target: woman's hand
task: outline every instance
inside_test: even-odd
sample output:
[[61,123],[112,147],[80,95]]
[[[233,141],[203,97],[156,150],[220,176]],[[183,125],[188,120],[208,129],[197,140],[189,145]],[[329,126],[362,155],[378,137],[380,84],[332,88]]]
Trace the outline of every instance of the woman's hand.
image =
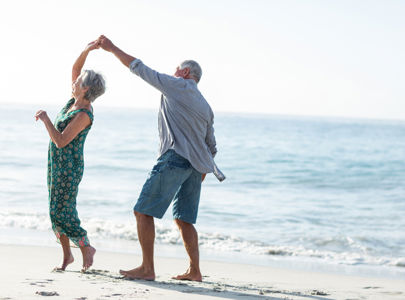
[[100,47],[100,45],[99,40],[95,40],[91,42],[86,46],[85,51],[88,52],[89,52],[93,50],[101,48]]
[[86,128],[91,125],[91,120],[89,116],[84,112],[79,112],[66,127],[63,132],[59,132],[52,123],[47,114],[46,111],[40,110],[34,115],[36,120],[40,119],[44,124],[47,130],[52,141],[56,146],[58,148],[62,148],[69,144],[80,132]]
[[48,117],[46,111],[40,110],[35,114],[35,118],[37,122],[38,120],[39,119],[44,122],[46,118],[47,119]]

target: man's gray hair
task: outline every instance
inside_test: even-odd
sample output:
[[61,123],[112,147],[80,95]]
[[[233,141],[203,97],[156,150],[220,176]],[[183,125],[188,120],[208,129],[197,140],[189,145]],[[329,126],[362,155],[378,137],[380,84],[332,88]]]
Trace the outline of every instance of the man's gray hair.
[[84,70],[82,73],[82,81],[81,86],[82,88],[89,87],[84,96],[85,98],[91,102],[94,102],[96,98],[97,98],[103,94],[104,94],[106,88],[105,83],[105,81],[102,75],[92,70]]
[[190,76],[192,76],[197,82],[197,84],[200,80],[202,75],[202,70],[200,66],[196,61],[192,60],[185,60],[180,64],[180,68],[181,70],[187,67],[188,68],[190,69]]

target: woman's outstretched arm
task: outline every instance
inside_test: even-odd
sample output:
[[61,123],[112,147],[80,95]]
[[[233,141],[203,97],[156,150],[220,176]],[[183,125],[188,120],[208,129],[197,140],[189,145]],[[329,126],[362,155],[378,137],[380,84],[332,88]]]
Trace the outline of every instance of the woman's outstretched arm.
[[90,51],[101,48],[98,40],[96,40],[89,43],[80,55],[76,60],[72,68],[72,83],[78,78],[81,73],[83,66]]

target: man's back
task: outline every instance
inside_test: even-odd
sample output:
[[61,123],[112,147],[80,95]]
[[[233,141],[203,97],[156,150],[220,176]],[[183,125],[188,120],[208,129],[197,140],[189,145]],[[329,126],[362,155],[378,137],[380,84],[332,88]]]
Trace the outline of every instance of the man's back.
[[160,155],[164,154],[167,150],[172,149],[177,153],[188,160],[197,171],[204,173],[215,172],[217,169],[213,160],[216,153],[216,143],[214,135],[213,122],[214,116],[211,108],[198,89],[197,84],[193,79],[185,79],[159,73],[146,66],[139,60],[134,60],[130,65],[130,70],[137,75],[162,92],[161,102],[159,114]]

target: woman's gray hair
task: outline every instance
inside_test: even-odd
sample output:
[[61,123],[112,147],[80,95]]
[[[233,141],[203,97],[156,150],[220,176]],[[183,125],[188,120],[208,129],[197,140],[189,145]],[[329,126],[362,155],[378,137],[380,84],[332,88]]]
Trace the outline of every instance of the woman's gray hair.
[[180,68],[181,70],[187,67],[188,68],[190,69],[190,76],[192,76],[197,82],[197,84],[200,80],[202,75],[202,70],[200,66],[196,61],[192,60],[185,60],[180,64]]
[[106,88],[105,83],[105,81],[102,75],[92,70],[84,70],[82,73],[82,80],[81,87],[83,88],[87,87],[89,88],[86,92],[84,96],[85,98],[91,102],[94,102],[96,98],[97,98],[103,94],[104,94]]

